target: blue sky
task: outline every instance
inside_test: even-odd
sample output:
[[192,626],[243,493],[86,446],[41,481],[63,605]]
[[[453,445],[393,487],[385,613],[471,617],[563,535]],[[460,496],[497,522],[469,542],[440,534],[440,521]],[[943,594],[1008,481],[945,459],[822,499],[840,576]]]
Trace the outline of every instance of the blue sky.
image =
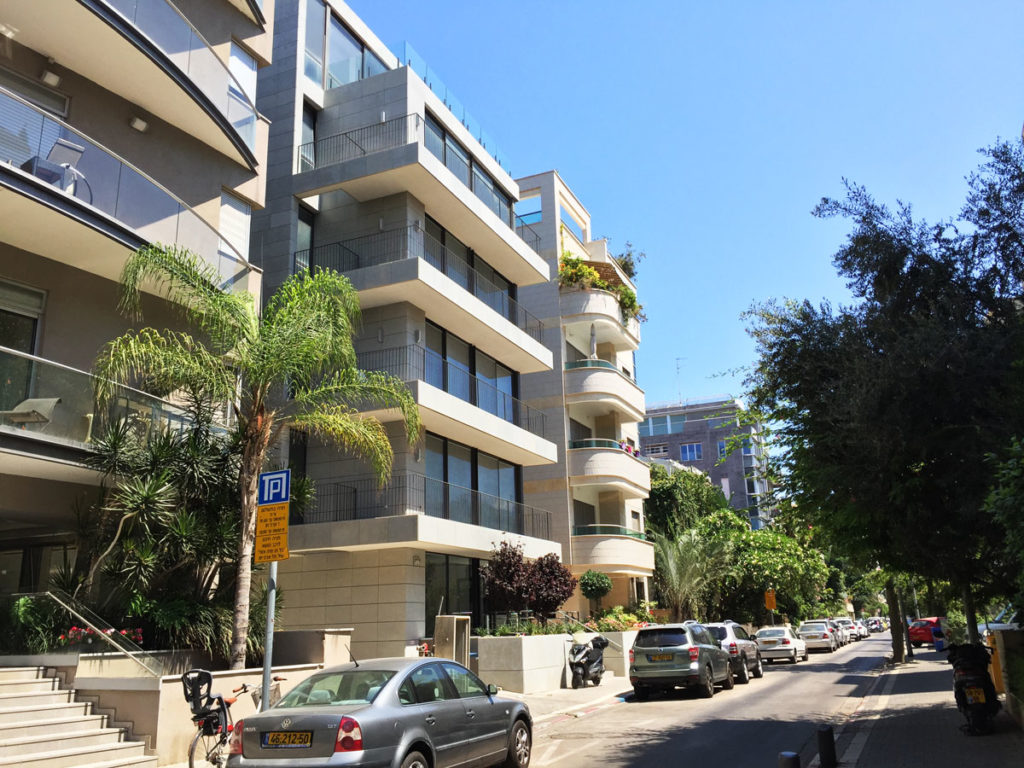
[[515,177],[556,168],[591,212],[594,234],[610,237],[614,253],[628,240],[647,253],[636,284],[647,315],[636,369],[649,404],[742,391],[742,369],[754,363],[754,351],[739,315],[755,302],[781,297],[848,302],[849,296],[830,259],[850,228],[845,221],[819,221],[809,214],[820,197],[841,195],[843,178],[865,185],[880,202],[910,201],[917,216],[933,220],[955,216],[965,196],[965,176],[978,165],[977,149],[999,138],[1019,138],[1024,117],[1024,2],[789,0],[615,3],[599,0],[502,4],[446,0],[350,0],[350,5],[398,56],[407,39],[499,144]]

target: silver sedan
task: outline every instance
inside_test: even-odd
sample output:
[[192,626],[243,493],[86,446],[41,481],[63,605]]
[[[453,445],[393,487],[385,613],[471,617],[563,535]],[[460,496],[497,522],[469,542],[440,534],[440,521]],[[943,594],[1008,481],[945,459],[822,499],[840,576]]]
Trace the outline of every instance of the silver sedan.
[[499,697],[494,685],[486,685],[469,670],[452,660],[428,658],[390,658],[369,660],[328,668],[307,678],[269,710],[237,722],[229,746],[228,768],[290,768],[300,764],[306,768],[345,766],[377,766],[395,768],[437,768],[467,764],[486,766],[503,763],[510,768],[525,768],[529,764],[532,740],[532,720],[525,702]]

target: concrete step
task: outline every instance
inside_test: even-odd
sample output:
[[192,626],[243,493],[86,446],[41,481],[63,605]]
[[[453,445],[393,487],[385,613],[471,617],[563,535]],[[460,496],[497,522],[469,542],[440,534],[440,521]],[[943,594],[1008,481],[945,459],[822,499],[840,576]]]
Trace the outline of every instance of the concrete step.
[[19,737],[31,737],[41,741],[47,741],[53,736],[58,736],[65,733],[78,732],[106,727],[108,716],[97,714],[87,714],[65,717],[51,717],[44,719],[27,718],[23,720],[0,724],[0,739]]
[[8,693],[31,692],[59,690],[59,685],[56,678],[14,678],[4,679],[0,678],[0,694]]
[[125,732],[120,728],[99,727],[90,730],[68,731],[50,735],[41,740],[38,735],[20,735],[15,738],[4,738],[0,735],[0,759],[18,756],[26,757],[35,754],[44,749],[48,751],[60,751],[72,749],[82,749],[95,746],[105,746],[124,742]]
[[8,693],[0,693],[0,710],[11,707],[22,707],[37,704],[54,704],[72,701],[72,691],[66,690],[49,690],[47,691]]
[[39,721],[64,718],[74,716],[87,715],[91,713],[91,704],[84,702],[68,701],[46,704],[30,704],[20,705],[12,704],[0,705],[0,727],[12,723],[18,723],[26,721]]
[[0,680],[15,678],[42,678],[45,670],[41,667],[0,667]]
[[53,750],[44,745],[48,749],[31,754],[0,757],[0,766],[24,768],[84,768],[93,764],[144,758],[144,744],[140,742],[116,742],[108,744]]
[[156,768],[158,760],[157,756],[148,756],[145,755],[128,757],[107,761],[93,763],[93,762],[82,764],[77,768]]

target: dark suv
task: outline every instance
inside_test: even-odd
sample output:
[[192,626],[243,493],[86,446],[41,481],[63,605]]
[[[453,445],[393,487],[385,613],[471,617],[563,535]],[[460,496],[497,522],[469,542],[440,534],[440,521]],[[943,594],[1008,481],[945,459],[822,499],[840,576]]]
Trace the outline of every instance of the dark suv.
[[762,662],[756,641],[751,638],[743,627],[736,622],[728,621],[709,623],[705,625],[708,630],[721,644],[722,649],[728,652],[733,675],[736,681],[742,684],[748,683],[751,677],[760,678],[764,675]]
[[716,684],[721,684],[724,689],[731,689],[734,684],[728,653],[703,625],[693,622],[682,624],[667,624],[640,629],[629,653],[629,676],[636,700],[644,700],[655,690],[671,691],[678,686],[694,687],[702,698],[713,697]]

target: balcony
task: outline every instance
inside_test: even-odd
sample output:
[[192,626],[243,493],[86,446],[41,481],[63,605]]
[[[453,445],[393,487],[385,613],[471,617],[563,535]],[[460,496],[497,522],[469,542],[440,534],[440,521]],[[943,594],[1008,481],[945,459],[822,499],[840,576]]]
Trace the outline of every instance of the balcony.
[[564,382],[566,402],[575,417],[582,415],[593,417],[615,412],[622,416],[622,421],[639,422],[645,418],[644,394],[633,379],[625,375],[614,363],[598,359],[565,362]]
[[650,488],[650,472],[646,464],[614,440],[597,438],[569,441],[567,455],[571,487],[599,486],[608,490],[618,490],[626,498],[647,498]]
[[581,570],[590,566],[595,566],[606,572],[639,576],[650,576],[654,569],[654,552],[653,545],[647,541],[644,533],[620,526],[606,525],[573,526],[571,542],[571,561],[574,567]]
[[167,429],[178,430],[188,425],[190,419],[180,408],[140,391],[125,387],[118,387],[108,406],[101,410],[96,407],[94,393],[96,378],[89,373],[0,346],[0,380],[6,383],[0,391],[0,448],[5,474],[96,484],[99,475],[81,465],[93,441],[102,435],[107,426],[116,420],[127,419],[138,436],[146,442]]
[[[424,428],[478,448],[508,461],[526,466],[553,463],[557,456],[556,446],[545,437],[544,415],[497,387],[494,383],[473,375],[432,351],[417,345],[359,353],[357,363],[362,370],[387,372],[408,383],[416,398]],[[375,413],[379,418],[387,418],[387,414]]]
[[13,39],[87,78],[250,168],[254,168],[257,118],[255,107],[213,48],[169,0],[48,0],[44,2],[24,2],[20,0],[0,0],[0,15],[7,29],[15,30]]
[[436,155],[425,145],[425,123],[422,115],[413,113],[323,138],[298,147],[297,172],[294,189],[301,198],[339,189],[343,190],[361,202],[406,192],[427,204],[428,212],[464,243],[482,255],[495,269],[517,285],[529,285],[548,281],[550,268],[520,233],[539,245],[539,238],[527,224],[516,221],[508,207],[500,205],[487,185],[475,185],[469,176],[468,187],[456,172]]
[[542,342],[543,327],[539,320],[501,289],[419,227],[413,226],[321,246],[295,253],[294,269],[319,268],[332,269],[348,276],[359,291],[363,309],[405,301],[426,310],[430,319],[444,327],[457,329],[462,338],[522,373],[551,370],[553,354]]
[[258,295],[260,275],[219,233],[182,201],[139,170],[74,129],[0,87],[0,225],[5,241],[16,247],[116,281],[129,254],[144,244],[160,242],[185,246],[218,269],[226,289],[245,290]]
[[638,349],[640,341],[639,321],[634,317],[624,322],[617,298],[612,292],[594,289],[560,288],[560,312],[566,336],[579,349],[586,350],[591,348],[591,328],[597,344],[609,344],[617,351],[632,351]]

